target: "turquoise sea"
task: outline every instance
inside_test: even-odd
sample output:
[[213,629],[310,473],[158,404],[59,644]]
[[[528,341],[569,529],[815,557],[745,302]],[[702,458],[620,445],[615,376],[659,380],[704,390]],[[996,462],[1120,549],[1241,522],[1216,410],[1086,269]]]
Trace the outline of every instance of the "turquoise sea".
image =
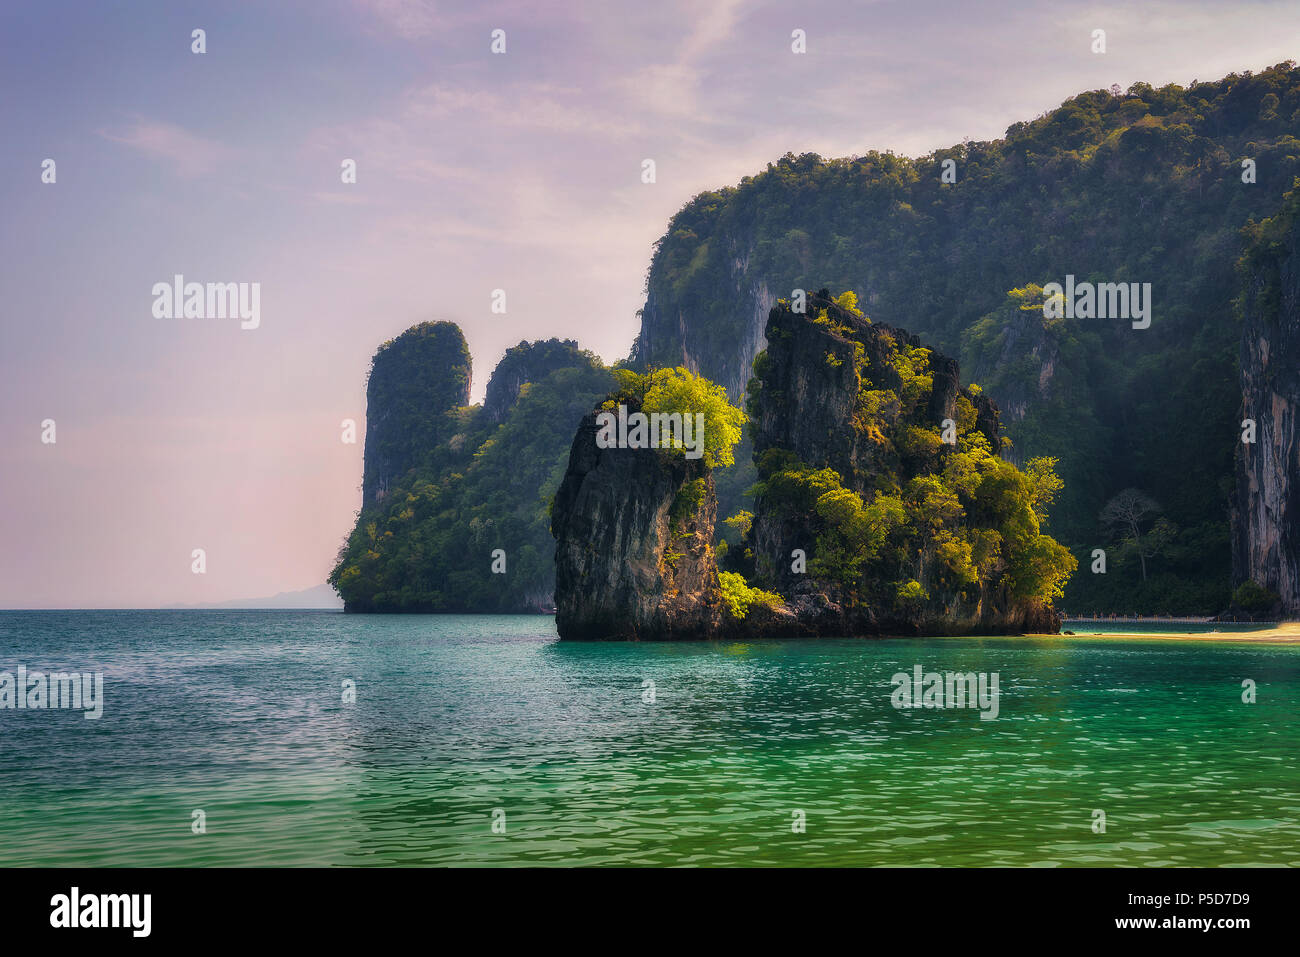
[[[1228,866],[1300,864],[1300,646],[1105,639],[905,639],[727,644],[574,644],[557,642],[552,618],[540,616],[348,616],[331,612],[83,611],[0,613],[0,670],[103,672],[105,713],[95,722],[72,710],[0,710],[0,865],[792,865]],[[922,670],[997,673],[1001,698],[996,721],[968,708],[899,710],[891,706],[892,675]],[[1246,679],[1256,683],[1256,703],[1241,701]],[[356,702],[343,701],[344,681],[355,682]],[[193,833],[200,810],[206,833]]]

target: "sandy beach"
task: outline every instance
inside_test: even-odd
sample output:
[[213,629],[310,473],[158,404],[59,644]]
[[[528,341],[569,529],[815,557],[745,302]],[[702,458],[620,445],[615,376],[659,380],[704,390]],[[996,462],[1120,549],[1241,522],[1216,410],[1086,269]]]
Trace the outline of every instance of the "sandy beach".
[[1246,632],[1202,632],[1196,633],[1162,632],[1137,632],[1131,633],[1109,632],[1101,633],[1075,630],[1073,635],[1053,636],[1049,635],[1029,637],[1050,637],[1118,639],[1159,640],[1245,643],[1272,643],[1283,644],[1300,643],[1300,621],[1282,622],[1275,627]]

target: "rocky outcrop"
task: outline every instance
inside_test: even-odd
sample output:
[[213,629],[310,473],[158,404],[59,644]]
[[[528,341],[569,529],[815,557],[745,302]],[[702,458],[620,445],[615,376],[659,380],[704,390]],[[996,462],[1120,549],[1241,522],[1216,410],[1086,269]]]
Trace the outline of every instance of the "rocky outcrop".
[[[1023,308],[1017,299],[981,321],[996,323],[998,330],[988,348],[971,355],[969,349],[963,348],[963,362],[970,380],[978,382],[996,398],[1003,425],[1023,421],[1032,406],[1047,406],[1052,396],[1052,389],[1060,355],[1060,344],[1049,331],[1040,308]],[[1030,377],[1022,373],[1026,367],[1034,371]],[[963,337],[965,346],[970,337]]]
[[[715,486],[707,468],[670,451],[597,448],[595,412],[584,419],[572,446],[569,465],[554,504],[557,624],[561,638],[598,639],[710,638],[1056,632],[1061,620],[1048,603],[1014,596],[1000,534],[1018,521],[1035,541],[1037,520],[1006,510],[1007,492],[994,489],[980,500],[970,488],[971,507],[999,517],[987,519],[978,580],[954,582],[947,569],[978,534],[962,539],[964,512],[943,504],[919,519],[944,529],[907,528],[902,495],[916,494],[911,479],[935,477],[937,492],[947,494],[938,478],[949,458],[939,434],[946,420],[961,428],[963,443],[997,451],[1001,443],[997,408],[980,393],[961,387],[956,361],[925,349],[906,331],[872,323],[832,301],[824,291],[808,298],[807,314],[796,314],[785,301],[771,309],[765,331],[768,348],[756,361],[749,392],[754,449],[761,479],[771,480],[775,461],[795,475],[785,486],[811,476],[803,493],[814,490],[802,509],[792,510],[771,483],[760,488],[741,566],[760,590],[780,594],[758,598],[742,618],[727,611],[714,554]],[[899,535],[858,582],[835,578],[837,541],[825,536],[828,519],[818,495],[832,487],[842,490],[845,509],[876,507],[878,494],[887,494]],[[1016,470],[1003,463],[992,484],[1016,485]],[[977,485],[984,474],[971,466],[966,475]],[[1018,507],[1027,514],[1029,503],[1022,491]],[[798,553],[819,565],[790,561]]]
[[582,365],[590,361],[589,355],[584,356],[575,340],[551,339],[531,342],[523,341],[507,351],[492,373],[486,388],[484,407],[489,422],[496,424],[502,423],[517,400],[524,385],[542,380],[553,371]]
[[[886,407],[869,423],[863,423],[860,398],[863,387],[898,395],[906,389],[895,360],[901,348],[923,348],[919,340],[904,330],[871,322],[835,304],[824,290],[808,299],[806,314],[794,313],[786,303],[771,310],[766,329],[769,348],[757,364],[750,392],[756,461],[770,451],[793,456],[805,466],[834,469],[844,487],[869,502],[876,491],[899,489],[915,478],[939,471],[944,458],[906,452],[900,437],[906,429],[938,429],[944,421],[960,421],[959,396],[973,413],[973,431],[981,433],[995,453],[1001,449],[999,411],[985,395],[960,387],[958,362],[933,351],[925,358],[930,385],[913,412]],[[932,557],[922,554],[913,567],[911,557],[886,571],[889,581],[915,576],[927,597],[900,608],[891,590],[866,584],[854,602],[844,602],[827,583],[796,569],[791,559],[796,550],[813,557],[816,532],[807,521],[771,504],[761,492],[755,501],[751,538],[756,584],[788,596],[802,627],[820,634],[881,634],[1056,633],[1060,627],[1059,614],[1041,601],[1016,599],[1002,581],[1005,564],[996,565],[976,583],[958,587],[945,580]]]
[[596,640],[696,639],[715,636],[722,624],[722,609],[713,543],[716,503],[712,476],[701,459],[689,460],[681,455],[653,449],[599,448],[597,442],[595,412],[583,419],[572,446],[568,468],[555,497],[551,526],[556,539],[556,624],[561,638]]
[[[865,492],[877,473],[897,474],[903,465],[890,446],[877,442],[870,432],[852,428],[863,375],[877,388],[897,392],[901,386],[900,375],[890,362],[899,346],[922,347],[920,340],[901,329],[864,320],[835,305],[824,291],[809,297],[806,314],[796,314],[786,305],[771,310],[765,332],[770,344],[754,375],[751,407],[755,458],[774,447],[790,451],[805,463],[834,468],[853,491]],[[959,392],[975,404],[980,426],[994,449],[998,448],[998,409],[983,395],[974,396],[960,389],[957,361],[932,351],[927,359],[933,384],[926,402],[926,423],[935,426],[954,415]],[[814,321],[822,310],[848,334]],[[862,347],[862,357],[854,364],[858,345]]]
[[454,431],[446,413],[469,403],[472,364],[468,346],[458,326],[450,322],[427,322],[414,326],[379,347],[373,359],[367,387],[367,428],[364,454],[363,509],[380,504],[392,484],[421,463],[430,452]]
[[1242,419],[1255,422],[1255,441],[1238,443],[1232,524],[1234,584],[1251,581],[1281,597],[1280,613],[1289,619],[1300,616],[1300,367],[1300,194],[1292,194],[1281,215],[1266,224],[1246,259],[1246,286],[1242,298],[1243,329],[1240,361],[1243,402]]

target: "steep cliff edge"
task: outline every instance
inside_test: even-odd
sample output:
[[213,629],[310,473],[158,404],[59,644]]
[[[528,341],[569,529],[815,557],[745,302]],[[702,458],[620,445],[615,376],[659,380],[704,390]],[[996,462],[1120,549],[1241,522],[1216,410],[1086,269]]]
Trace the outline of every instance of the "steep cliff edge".
[[1236,585],[1252,582],[1280,598],[1280,613],[1288,618],[1300,617],[1300,422],[1296,419],[1300,412],[1300,190],[1289,194],[1279,215],[1258,225],[1243,261],[1246,283],[1241,302],[1243,319],[1241,357],[1242,417],[1255,422],[1255,442],[1239,442],[1236,461],[1236,492],[1233,511],[1233,572]]
[[561,638],[608,640],[693,639],[714,636],[722,621],[722,607],[713,542],[716,503],[712,475],[702,459],[693,460],[654,449],[598,448],[595,412],[583,419],[573,443],[569,465],[555,498],[552,529],[556,537],[556,625]]
[[[869,322],[857,309],[852,293],[832,300],[825,291],[808,298],[806,314],[782,300],[771,310],[765,330],[769,348],[757,356],[748,390],[758,476],[754,516],[741,547],[729,553],[720,573],[712,547],[715,512],[713,475],[675,451],[597,447],[597,412],[587,417],[579,430],[553,511],[557,572],[557,624],[562,638],[745,638],[774,636],[1055,632],[1060,620],[1050,606],[1076,561],[1039,528],[1059,484],[1048,462],[1032,462],[1024,473],[996,455],[1001,443],[997,410],[977,389],[960,387],[956,361],[933,353],[904,331]],[[629,400],[621,394],[600,405],[605,410]]]

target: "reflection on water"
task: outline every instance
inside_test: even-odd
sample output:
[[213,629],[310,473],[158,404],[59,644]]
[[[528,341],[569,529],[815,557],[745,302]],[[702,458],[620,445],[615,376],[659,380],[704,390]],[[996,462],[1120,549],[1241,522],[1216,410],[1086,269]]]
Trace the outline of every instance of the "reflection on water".
[[[1300,649],[1279,646],[1012,639],[755,642],[740,644],[572,644],[555,642],[552,618],[520,616],[364,616],[293,612],[0,612],[0,667],[104,671],[106,708],[97,723],[72,712],[0,711],[0,864],[187,865],[602,864],[743,865],[1244,865],[1300,863],[1300,780],[1294,756],[1300,688]],[[920,664],[927,671],[998,672],[1001,696],[997,721],[980,721],[977,710],[894,710],[890,677]],[[1258,683],[1258,703],[1241,703],[1243,678]],[[205,810],[207,834],[191,834],[192,810]],[[356,681],[356,704],[342,702],[343,680]],[[1093,811],[1105,811],[1106,833],[1092,833]],[[504,813],[505,834],[492,831],[495,810]],[[797,811],[807,819],[804,834],[791,829]]]

